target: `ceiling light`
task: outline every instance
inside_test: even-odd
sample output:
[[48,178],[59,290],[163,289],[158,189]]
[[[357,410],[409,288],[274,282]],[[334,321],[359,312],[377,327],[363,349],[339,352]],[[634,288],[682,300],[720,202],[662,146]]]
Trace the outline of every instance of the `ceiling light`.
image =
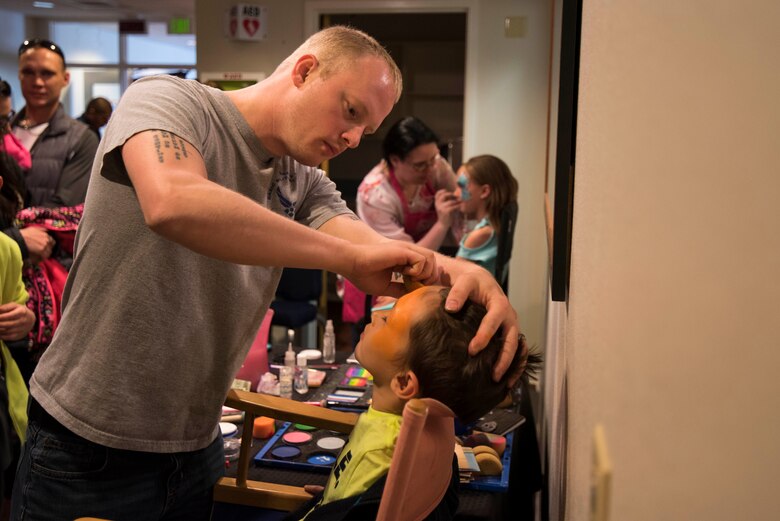
[[52,2],[38,1],[34,1],[33,3],[33,7],[50,9],[55,7],[55,4]]

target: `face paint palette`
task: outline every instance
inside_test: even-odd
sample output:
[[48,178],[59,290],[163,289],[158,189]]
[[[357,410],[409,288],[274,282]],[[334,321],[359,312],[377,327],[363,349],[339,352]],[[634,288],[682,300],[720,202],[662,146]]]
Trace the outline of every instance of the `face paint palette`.
[[348,440],[347,434],[286,422],[278,429],[276,433],[255,456],[256,464],[273,467],[279,467],[329,473],[341,450]]

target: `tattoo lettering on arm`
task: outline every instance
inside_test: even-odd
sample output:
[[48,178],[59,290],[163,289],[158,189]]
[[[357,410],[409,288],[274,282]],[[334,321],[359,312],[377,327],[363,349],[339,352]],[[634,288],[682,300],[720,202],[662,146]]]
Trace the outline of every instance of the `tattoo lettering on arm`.
[[165,131],[153,131],[153,142],[159,163],[164,163],[166,158],[170,159],[171,157],[176,160],[180,160],[188,157],[188,152],[186,147],[187,143],[181,138],[175,135]]

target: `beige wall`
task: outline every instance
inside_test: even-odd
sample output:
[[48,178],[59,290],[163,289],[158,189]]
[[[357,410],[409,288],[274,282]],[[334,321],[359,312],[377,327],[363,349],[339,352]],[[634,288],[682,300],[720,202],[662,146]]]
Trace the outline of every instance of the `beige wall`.
[[566,331],[569,385],[569,468],[567,520],[589,520],[591,436],[595,423],[603,423],[614,467],[611,512],[612,520],[780,520],[780,382],[780,284],[777,277],[780,264],[780,169],[778,159],[780,128],[780,71],[775,56],[780,48],[780,5],[775,0],[682,2],[588,0],[584,2],[571,290]]
[[197,48],[197,65],[199,71],[213,72],[218,71],[247,72],[261,72],[269,75],[282,60],[290,54],[304,40],[303,19],[303,0],[265,0],[257,4],[268,8],[268,39],[258,42],[231,41],[225,36],[224,27],[225,11],[237,3],[229,3],[218,0],[196,0],[195,5]]
[[[464,156],[491,153],[504,158],[517,178],[520,188],[520,211],[510,277],[510,297],[521,318],[524,331],[533,343],[544,344],[546,251],[542,202],[546,137],[547,81],[550,36],[549,1],[525,0],[454,0],[450,1],[426,0],[410,3],[352,0],[337,1],[269,0],[259,4],[268,7],[268,39],[259,43],[231,42],[224,37],[222,23],[227,4],[219,0],[196,0],[197,38],[197,61],[199,71],[271,72],[276,65],[291,52],[316,25],[314,15],[319,7],[343,11],[351,7],[362,12],[374,12],[390,9],[449,11],[469,11],[467,55],[466,104]],[[505,16],[526,16],[528,31],[523,39],[504,38],[504,20]]]

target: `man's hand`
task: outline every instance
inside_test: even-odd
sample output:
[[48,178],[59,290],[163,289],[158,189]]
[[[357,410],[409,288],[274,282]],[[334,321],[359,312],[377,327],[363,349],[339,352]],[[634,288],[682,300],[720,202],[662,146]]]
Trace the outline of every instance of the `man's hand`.
[[0,339],[7,341],[19,340],[25,337],[32,328],[35,322],[35,314],[24,305],[12,302],[0,305]]
[[[452,259],[452,263],[448,260],[444,268],[445,272],[452,279],[452,286],[445,304],[445,310],[453,312],[459,310],[468,298],[483,305],[488,310],[469,346],[469,354],[475,354],[484,348],[495,333],[501,326],[504,342],[502,352],[494,368],[494,380],[498,381],[510,366],[518,347],[519,328],[516,313],[493,276],[489,272],[474,264],[462,260]],[[510,383],[513,384],[521,374],[512,374]],[[527,357],[527,347],[523,343],[523,357]]]
[[37,226],[30,226],[19,230],[22,236],[29,252],[30,260],[36,263],[46,259],[50,257],[55,243],[53,239],[44,228]]
[[383,295],[399,297],[405,293],[403,283],[392,281],[393,272],[399,272],[421,281],[431,283],[439,278],[439,270],[437,266],[435,255],[430,250],[402,241],[384,241],[377,244],[352,244],[346,253],[352,255],[353,260],[351,273],[342,273],[361,290],[372,295]]

